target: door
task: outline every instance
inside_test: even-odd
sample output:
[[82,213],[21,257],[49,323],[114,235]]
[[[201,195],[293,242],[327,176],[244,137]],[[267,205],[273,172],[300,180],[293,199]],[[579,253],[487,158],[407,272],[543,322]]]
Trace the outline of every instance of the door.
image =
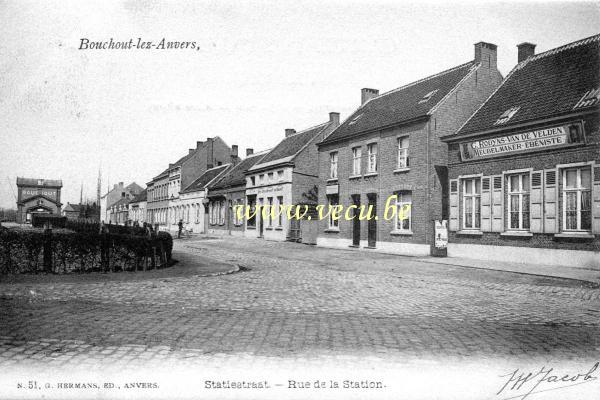
[[360,225],[359,215],[360,201],[360,195],[352,195],[353,205],[357,206],[353,210],[353,214],[352,218],[353,222],[352,237],[352,246],[358,247],[360,244],[360,230],[361,232]]
[[377,220],[374,218],[377,214],[377,196],[375,193],[367,194],[368,198],[368,203],[371,208],[372,205],[372,217],[368,221],[368,247],[372,248],[376,248],[377,230]]
[[264,223],[262,216],[263,199],[260,199],[259,202],[260,207],[259,208],[259,212],[257,212],[257,218],[259,218],[259,236],[257,237],[261,238],[263,237]]

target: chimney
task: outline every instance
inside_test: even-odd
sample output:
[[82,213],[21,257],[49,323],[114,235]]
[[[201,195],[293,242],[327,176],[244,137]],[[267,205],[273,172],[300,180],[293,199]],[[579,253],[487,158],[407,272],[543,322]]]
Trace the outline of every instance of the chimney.
[[364,88],[362,89],[361,90],[361,105],[363,105],[372,98],[377,96],[379,95],[379,91],[378,89]]
[[196,143],[197,147],[196,147],[197,149],[201,147],[204,143],[203,141],[197,141]]
[[332,122],[335,127],[339,126],[340,122],[340,113],[336,112],[330,112],[329,115],[329,120],[331,124]]
[[253,154],[253,149],[251,148],[247,148],[246,151],[246,156],[249,156]]
[[536,45],[532,43],[526,42],[517,45],[518,51],[518,63],[519,63],[526,60],[526,59],[535,55],[535,49]]
[[189,149],[189,154],[191,154],[197,149]]
[[285,136],[286,138],[295,134],[296,133],[295,129],[293,129],[287,128],[289,129],[285,129]]
[[233,157],[237,157],[238,155],[238,145],[232,145],[231,148],[231,156]]
[[492,69],[493,68],[497,68],[497,46],[493,44],[484,42],[479,42],[474,45],[475,53],[475,63],[481,63],[482,66]]

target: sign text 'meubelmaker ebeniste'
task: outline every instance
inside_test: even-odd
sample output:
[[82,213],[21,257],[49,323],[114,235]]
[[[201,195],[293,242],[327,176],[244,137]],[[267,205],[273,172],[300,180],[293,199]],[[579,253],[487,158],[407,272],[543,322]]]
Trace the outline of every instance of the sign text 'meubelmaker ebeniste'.
[[583,144],[585,141],[582,122],[568,124],[536,130],[529,131],[492,138],[478,140],[460,144],[461,157],[463,161],[501,156],[513,153],[520,153],[536,151],[576,144]]

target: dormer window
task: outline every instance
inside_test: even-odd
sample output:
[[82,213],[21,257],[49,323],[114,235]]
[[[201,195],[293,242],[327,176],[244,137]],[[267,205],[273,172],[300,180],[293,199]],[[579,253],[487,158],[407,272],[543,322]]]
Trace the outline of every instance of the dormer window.
[[363,114],[362,112],[361,114],[359,114],[355,117],[349,122],[349,125],[353,125],[354,124],[361,118],[362,118]]
[[519,110],[521,106],[516,106],[510,108],[504,112],[494,124],[495,125],[499,125],[507,123]]
[[423,97],[419,102],[419,104],[428,102],[437,92],[439,90],[437,89],[430,92],[423,96]]
[[597,105],[600,101],[600,88],[596,89],[592,89],[585,93],[582,97],[573,108],[574,109],[592,106]]

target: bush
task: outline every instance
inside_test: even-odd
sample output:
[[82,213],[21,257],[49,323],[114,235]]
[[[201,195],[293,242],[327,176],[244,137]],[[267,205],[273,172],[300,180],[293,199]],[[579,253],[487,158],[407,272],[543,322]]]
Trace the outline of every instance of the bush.
[[43,228],[49,223],[51,227],[56,228],[65,228],[65,224],[68,218],[58,215],[50,214],[33,214],[31,222],[33,227]]
[[35,273],[42,271],[51,272],[118,271],[133,270],[163,267],[168,266],[171,260],[173,241],[170,234],[162,232],[155,236],[107,233],[101,234],[91,229],[78,232],[48,232],[1,229],[0,234],[0,274]]

